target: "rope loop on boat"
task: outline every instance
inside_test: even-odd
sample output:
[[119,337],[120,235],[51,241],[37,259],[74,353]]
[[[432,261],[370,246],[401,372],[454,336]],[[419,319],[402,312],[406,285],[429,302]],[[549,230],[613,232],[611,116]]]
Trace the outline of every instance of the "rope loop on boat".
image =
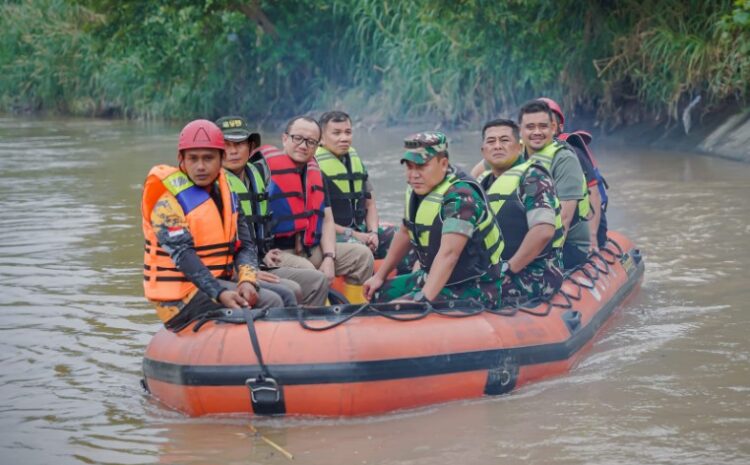
[[[472,305],[467,308],[454,301],[441,301],[437,303],[424,302],[363,304],[344,316],[331,323],[319,326],[309,324],[307,317],[308,309],[298,308],[296,313],[299,324],[305,329],[313,331],[324,331],[335,328],[364,313],[374,314],[394,321],[407,322],[423,319],[432,313],[451,318],[464,318],[486,313],[503,316],[513,316],[520,312],[539,317],[548,316],[554,307],[568,311],[574,307],[574,303],[583,299],[583,289],[593,290],[601,277],[611,274],[611,268],[625,253],[620,245],[612,239],[608,239],[607,245],[589,254],[585,263],[568,271],[563,278],[563,282],[570,281],[575,287],[577,292],[571,293],[561,288],[549,298],[538,298],[516,301],[511,305],[498,309],[487,309],[474,300],[469,301]],[[418,310],[416,314],[402,315],[397,314],[403,310]],[[561,295],[565,302],[552,302],[552,298],[557,295]],[[586,278],[572,276],[579,269]],[[543,310],[536,309],[542,304],[546,304]],[[339,306],[334,314],[342,314]]]
[[[509,317],[521,312],[532,316],[543,317],[549,315],[554,307],[564,310],[573,309],[575,303],[583,298],[583,289],[594,289],[597,281],[612,272],[611,266],[625,255],[620,245],[609,238],[606,246],[589,255],[585,264],[567,272],[563,278],[563,283],[567,281],[573,284],[576,292],[561,288],[554,294],[546,298],[538,298],[515,301],[499,309],[488,309],[474,299],[430,302],[365,303],[360,305],[343,304],[325,307],[292,307],[257,311],[253,311],[253,320],[265,319],[270,315],[286,312],[287,317],[295,318],[304,329],[312,331],[326,331],[337,327],[360,315],[376,316],[399,322],[410,322],[423,319],[432,314],[450,318],[462,318],[474,316],[484,313]],[[209,322],[237,324],[247,322],[240,312],[234,312],[229,309],[207,311],[172,330],[179,331],[194,323],[191,331],[196,332]],[[553,302],[553,298],[558,295],[562,296],[562,302]],[[580,269],[585,278],[572,274]],[[311,323],[316,320],[323,320],[325,324]]]

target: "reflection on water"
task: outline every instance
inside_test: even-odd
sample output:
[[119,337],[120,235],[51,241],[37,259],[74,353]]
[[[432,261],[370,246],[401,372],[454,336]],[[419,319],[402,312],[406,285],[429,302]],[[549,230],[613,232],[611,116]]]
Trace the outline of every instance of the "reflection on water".
[[[750,260],[746,239],[750,230],[750,166],[698,156],[597,148],[612,189],[611,223],[634,239],[644,252],[647,268],[642,293],[614,318],[588,354],[571,374],[527,387],[510,396],[457,403],[372,418],[350,419],[260,419],[255,423],[262,433],[292,452],[304,464],[386,463],[432,464],[439,463],[667,463],[671,464],[746,463],[750,460],[750,324],[746,270]],[[139,385],[141,356],[159,323],[140,293],[141,243],[139,204],[140,186],[150,166],[174,161],[177,127],[91,120],[28,120],[0,118],[0,307],[0,463],[214,464],[287,463],[286,459],[252,435],[245,416],[189,419],[164,408],[144,394]],[[409,131],[391,129],[370,133],[355,133],[355,145],[364,156],[375,187],[382,219],[399,221],[404,184],[398,143]],[[452,133],[451,159],[469,168],[478,156],[479,133]]]

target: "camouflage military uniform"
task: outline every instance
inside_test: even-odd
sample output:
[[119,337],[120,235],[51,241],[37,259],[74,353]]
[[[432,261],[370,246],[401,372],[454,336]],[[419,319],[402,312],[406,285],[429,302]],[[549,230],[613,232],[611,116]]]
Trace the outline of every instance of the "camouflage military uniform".
[[[562,255],[560,249],[552,249],[552,251],[535,259],[520,272],[506,276],[502,286],[503,302],[507,304],[530,299],[536,297],[546,298],[555,292],[562,284]],[[526,211],[528,227],[541,223],[554,223],[555,209],[555,190],[552,178],[543,170],[532,166],[521,179],[518,190],[520,199]],[[494,178],[489,180],[489,186],[495,177],[488,176]],[[486,184],[487,180],[483,180],[483,188]],[[520,162],[525,161],[519,158]]]
[[[376,259],[385,258],[394,236],[399,227],[391,224],[382,224],[378,226],[378,247],[373,255]],[[414,264],[417,263],[417,254],[411,249],[407,255],[402,259],[396,267],[396,274],[403,274],[410,273],[414,268]],[[356,239],[352,238],[350,242],[358,242]]]
[[[468,236],[472,235],[480,221],[482,215],[485,210],[485,201],[478,192],[464,181],[458,181],[445,194],[440,214],[444,221],[442,234],[457,233]],[[501,289],[501,276],[500,267],[496,265],[481,277],[465,282],[443,288],[436,300],[472,299],[489,308],[499,308]],[[380,290],[375,300],[379,302],[384,302],[403,297],[410,298],[425,285],[426,274],[422,269],[415,272],[399,276],[387,281]],[[456,266],[462,266],[459,262]]]

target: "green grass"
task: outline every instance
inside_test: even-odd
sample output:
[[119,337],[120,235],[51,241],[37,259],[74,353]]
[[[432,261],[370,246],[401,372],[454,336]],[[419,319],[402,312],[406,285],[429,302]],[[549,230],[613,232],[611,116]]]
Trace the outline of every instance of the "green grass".
[[333,0],[261,1],[257,3],[274,28],[270,32],[246,16],[232,0],[181,0],[174,2],[95,0],[25,0],[0,2],[0,109],[7,111],[41,111],[79,115],[109,115],[148,119],[187,119],[237,113],[259,121],[338,107],[368,121],[381,120],[396,124],[405,119],[430,117],[440,124],[476,126],[496,115],[513,116],[519,104],[540,94],[558,99],[569,112],[594,111],[604,126],[610,128],[644,119],[675,120],[686,103],[699,93],[703,98],[702,111],[711,111],[730,101],[747,102],[750,79],[750,0],[678,0],[600,2],[593,0],[459,0]]

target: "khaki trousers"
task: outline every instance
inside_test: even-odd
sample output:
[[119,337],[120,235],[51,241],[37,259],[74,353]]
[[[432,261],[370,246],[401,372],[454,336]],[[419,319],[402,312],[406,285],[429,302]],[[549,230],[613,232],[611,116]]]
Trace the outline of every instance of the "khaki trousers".
[[[372,276],[374,261],[373,256],[369,248],[362,244],[350,243],[336,243],[335,250],[336,258],[334,263],[336,276],[344,276],[346,281],[352,284],[361,285]],[[282,250],[281,259],[281,266],[286,267],[308,269],[316,270],[322,262],[322,251],[320,246],[316,246],[310,250],[311,254],[309,258],[307,257],[295,255],[293,249]]]
[[303,305],[316,306],[320,306],[324,305],[328,292],[328,284],[327,279],[323,273],[313,268],[291,267],[286,264],[278,268],[273,268],[268,271],[281,278],[281,283],[293,290],[296,297],[297,302]]

